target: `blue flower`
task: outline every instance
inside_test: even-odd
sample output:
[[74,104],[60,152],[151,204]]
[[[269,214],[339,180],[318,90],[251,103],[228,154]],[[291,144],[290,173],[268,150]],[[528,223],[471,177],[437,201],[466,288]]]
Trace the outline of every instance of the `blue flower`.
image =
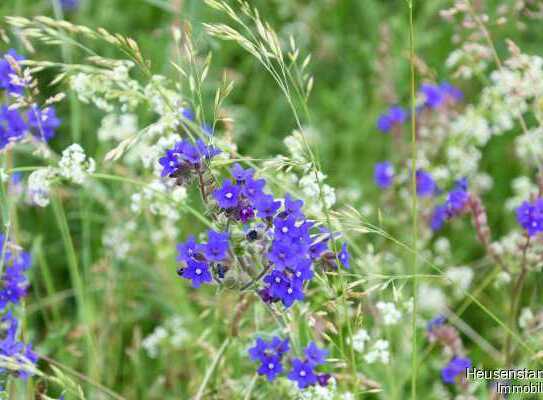
[[416,171],[416,189],[418,197],[425,197],[433,195],[436,191],[437,187],[435,182],[431,174],[421,169]]
[[275,240],[272,244],[270,251],[268,253],[268,257],[270,261],[274,263],[274,264],[278,270],[282,270],[287,267],[293,265],[298,256],[295,249],[288,241],[284,240]]
[[458,88],[447,82],[442,82],[439,86],[440,89],[443,94],[449,99],[454,102],[457,102],[462,101],[464,96],[462,91]]
[[447,318],[442,315],[438,315],[435,317],[427,323],[427,329],[426,327],[427,332],[431,332],[436,328],[442,326],[446,323],[446,319]]
[[269,382],[274,380],[277,376],[279,374],[283,371],[283,366],[282,366],[280,357],[276,356],[269,356],[271,357],[266,357],[262,359],[262,363],[260,367],[257,371],[259,375],[266,375]]
[[183,243],[179,243],[177,246],[178,256],[176,260],[179,262],[183,261],[187,262],[190,260],[194,260],[196,256],[201,250],[201,246],[197,244],[193,235],[190,235],[187,239],[187,241]]
[[[22,95],[24,91],[24,86],[17,84],[13,83],[12,76],[16,73],[13,68],[4,55],[0,59],[0,89],[6,90],[8,94]],[[21,55],[17,54],[14,49],[9,49],[6,54],[12,57],[16,61],[20,61],[25,59]]]
[[314,366],[314,367],[325,363],[327,355],[329,354],[328,350],[324,349],[320,349],[315,342],[311,342],[304,350],[304,354],[306,355],[307,361],[310,365]]
[[297,382],[298,388],[303,389],[309,386],[313,385],[317,382],[317,378],[310,363],[306,361],[305,362],[299,359],[292,359],[292,370],[288,375],[288,379]]
[[9,143],[21,140],[28,132],[28,127],[18,110],[11,110],[5,105],[0,108],[0,150],[9,144]]
[[345,268],[350,269],[350,264],[349,259],[350,261],[350,256],[348,252],[347,245],[346,243],[343,243],[342,248],[339,254],[338,253],[338,258]]
[[379,130],[383,133],[388,133],[394,126],[403,124],[406,120],[408,115],[406,111],[402,108],[398,106],[391,106],[387,112],[379,116],[377,122],[377,126]]
[[73,11],[79,7],[79,0],[60,0],[61,7],[62,7],[64,11]]
[[289,286],[290,282],[287,276],[284,272],[277,269],[274,269],[262,280],[269,285],[269,294],[273,297],[271,298],[281,299],[284,295]]
[[435,207],[430,220],[430,226],[433,231],[437,231],[441,229],[445,223],[445,222],[447,218],[447,209],[446,205],[439,205]]
[[209,268],[208,264],[194,260],[195,259],[190,259],[186,262],[187,266],[184,268],[181,276],[192,281],[192,285],[194,288],[198,288],[204,283],[208,283],[212,281],[212,277]]
[[32,133],[39,139],[43,141],[48,141],[54,137],[56,129],[60,126],[61,120],[56,115],[56,110],[52,107],[48,107],[41,109],[34,104],[27,112],[28,125],[33,128]]
[[420,88],[420,92],[424,98],[424,106],[431,108],[438,108],[442,103],[444,99],[443,94],[439,87],[435,85],[431,84],[422,84]]
[[239,199],[240,190],[239,186],[233,184],[230,180],[226,179],[220,189],[216,189],[213,193],[215,199],[221,208],[229,209],[237,207]]
[[470,198],[468,190],[467,178],[462,178],[456,182],[454,188],[447,194],[446,201],[442,204],[435,207],[430,222],[432,230],[436,231],[442,228],[445,222],[446,221],[451,219],[460,214],[465,210]]
[[377,186],[382,189],[387,189],[392,185],[394,176],[394,171],[393,167],[391,163],[387,161],[379,163],[375,163],[374,176],[374,180]]
[[[32,374],[24,369],[27,363],[35,364],[38,359],[37,355],[33,352],[31,344],[27,344],[17,339],[17,335],[19,323],[10,309],[6,311],[6,307],[11,303],[18,304],[22,297],[26,296],[28,284],[24,274],[31,266],[32,261],[29,253],[22,251],[14,252],[7,242],[7,238],[0,233],[0,247],[3,253],[2,257],[4,264],[4,272],[2,276],[2,283],[0,293],[0,309],[3,313],[0,325],[0,355],[13,358],[21,363],[21,369],[15,374],[22,379],[26,379]],[[0,372],[5,372],[5,370],[0,370]]]
[[531,203],[527,201],[523,202],[516,210],[516,215],[518,223],[525,229],[529,236],[533,236],[543,231],[543,199],[540,198]]
[[178,157],[178,153],[173,150],[168,150],[165,156],[159,159],[159,163],[163,168],[161,173],[161,177],[170,176],[174,174],[179,168],[181,164]]
[[195,119],[195,115],[191,108],[186,107],[182,107],[180,111],[183,118],[189,121],[194,122]]
[[258,212],[257,215],[260,218],[269,218],[273,217],[281,206],[281,202],[274,200],[272,195],[265,194],[261,194],[255,199],[254,204],[255,207]]
[[450,384],[454,384],[457,377],[462,375],[466,369],[471,368],[472,364],[471,359],[467,358],[455,356],[446,366],[442,369],[441,374],[443,382]]
[[236,183],[242,183],[252,178],[254,174],[254,170],[252,169],[244,169],[239,163],[235,163],[231,169],[230,167],[230,172],[235,180],[238,182]]
[[264,194],[262,189],[265,187],[266,183],[264,179],[255,180],[251,177],[245,177],[246,179],[242,192],[245,197],[254,202],[257,199]]
[[287,193],[285,197],[284,204],[285,211],[283,212],[287,215],[292,216],[297,220],[305,218],[302,212],[302,208],[304,203],[302,200],[295,199]]
[[299,261],[294,269],[293,274],[293,278],[302,282],[311,280],[314,275],[312,268],[312,263],[311,259],[304,258]]
[[280,298],[283,305],[288,309],[296,300],[300,301],[304,299],[304,294],[302,288],[302,286],[299,281],[291,280],[288,285],[282,294]]
[[317,377],[318,384],[323,387],[327,386],[331,377],[331,375],[329,374],[318,374]]
[[222,261],[226,257],[228,250],[229,246],[228,237],[228,233],[220,233],[213,230],[208,230],[208,241],[204,248],[204,253],[208,261]]
[[448,103],[455,103],[461,101],[463,98],[463,94],[461,90],[447,82],[443,82],[439,85],[429,84],[421,84],[420,91],[424,99],[424,106],[433,109],[437,109]]
[[278,336],[274,336],[269,346],[278,356],[281,356],[286,353],[290,350],[289,339],[287,338],[283,340],[279,337]]

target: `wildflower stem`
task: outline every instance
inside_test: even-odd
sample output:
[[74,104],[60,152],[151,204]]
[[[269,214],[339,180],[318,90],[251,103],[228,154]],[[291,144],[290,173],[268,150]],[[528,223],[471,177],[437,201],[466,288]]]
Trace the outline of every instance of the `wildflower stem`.
[[271,269],[272,265],[270,262],[255,278],[243,286],[243,287],[239,290],[244,291],[250,288],[256,283],[262,279],[269,271]]
[[200,400],[204,398],[204,392],[211,377],[216,368],[220,361],[230,341],[230,338],[226,338],[223,342],[221,346],[215,356],[212,363],[207,370],[203,380],[194,399],[195,400]]
[[516,327],[518,311],[522,290],[528,273],[527,262],[527,252],[530,245],[530,241],[531,237],[527,235],[525,243],[522,248],[521,270],[519,275],[512,288],[510,315],[510,319],[509,323],[510,331],[506,336],[504,347],[505,359],[505,365],[507,368],[511,366],[512,358],[512,333],[516,331]]
[[411,396],[413,400],[417,399],[417,334],[416,330],[417,326],[417,301],[418,279],[417,265],[418,261],[417,257],[418,253],[417,243],[418,237],[418,212],[417,195],[416,191],[417,187],[416,174],[417,147],[416,134],[416,108],[415,85],[415,59],[414,36],[413,11],[413,0],[408,0],[409,16],[409,35],[410,57],[411,99],[411,149],[412,153],[411,168],[412,216],[413,252],[412,264],[413,283],[413,297],[412,324],[411,383]]

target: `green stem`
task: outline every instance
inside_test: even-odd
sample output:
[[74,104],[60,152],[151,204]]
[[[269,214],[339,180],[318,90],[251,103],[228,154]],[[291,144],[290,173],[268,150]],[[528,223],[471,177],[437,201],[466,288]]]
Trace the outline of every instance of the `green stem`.
[[230,341],[230,338],[226,338],[223,342],[217,353],[214,358],[212,363],[207,370],[203,380],[194,399],[195,400],[199,400],[203,399],[204,392],[210,379],[222,357]]
[[417,246],[418,234],[418,210],[416,187],[416,177],[417,143],[416,136],[416,104],[415,81],[415,66],[414,62],[415,54],[415,47],[413,16],[413,0],[408,0],[409,16],[409,34],[410,56],[411,102],[411,149],[412,153],[411,168],[412,221],[413,249],[414,249],[412,261],[413,287],[412,333],[411,376],[411,396],[413,400],[417,399],[417,355],[417,315],[418,267],[418,250]]

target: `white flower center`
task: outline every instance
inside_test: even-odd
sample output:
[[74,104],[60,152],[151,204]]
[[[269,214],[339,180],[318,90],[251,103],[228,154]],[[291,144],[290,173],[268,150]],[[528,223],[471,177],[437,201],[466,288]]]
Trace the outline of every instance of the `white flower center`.
[[304,370],[300,371],[299,375],[302,377],[305,377],[306,376],[306,372],[307,371]]
[[287,294],[292,294],[293,291],[292,288],[288,288],[287,292],[289,293]]
[[300,277],[301,276],[301,272],[299,271],[297,271],[296,274],[297,277]]
[[225,194],[225,196],[227,199],[231,199],[233,196],[234,195],[230,192],[229,192]]
[[283,227],[282,230],[283,233],[287,233],[289,229],[287,228],[289,227]]
[[268,365],[268,369],[272,370],[274,368],[274,364],[273,363],[269,363]]
[[280,283],[281,281],[282,280],[278,277],[276,277],[275,280],[276,283]]
[[200,275],[202,272],[203,271],[199,268],[198,267],[195,271],[196,275]]

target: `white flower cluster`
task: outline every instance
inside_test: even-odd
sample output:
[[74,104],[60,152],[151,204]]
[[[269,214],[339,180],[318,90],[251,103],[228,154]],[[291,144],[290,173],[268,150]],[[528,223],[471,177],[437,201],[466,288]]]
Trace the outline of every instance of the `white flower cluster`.
[[28,194],[30,202],[41,207],[46,207],[50,201],[50,191],[52,182],[56,175],[56,171],[50,167],[43,167],[45,168],[40,168],[30,174],[28,181]]
[[354,395],[350,392],[340,392],[337,386],[336,380],[332,377],[328,382],[328,386],[324,387],[317,385],[312,386],[305,389],[301,391],[296,387],[294,382],[289,381],[292,388],[292,392],[295,396],[301,400],[354,400]]
[[385,364],[389,363],[390,356],[389,347],[389,343],[387,340],[379,339],[373,345],[370,351],[364,356],[364,360],[369,364],[372,364],[378,362]]
[[393,325],[398,323],[401,319],[402,315],[394,303],[390,302],[381,302],[381,301],[376,304],[376,307],[380,313],[383,321],[384,325]]
[[62,156],[57,167],[43,167],[36,170],[29,175],[27,193],[29,202],[43,208],[49,204],[51,187],[55,178],[60,177],[66,178],[74,183],[83,184],[88,174],[94,173],[95,169],[95,163],[93,159],[86,156],[82,147],[78,144],[74,143],[68,147],[62,152]]
[[188,331],[186,328],[186,322],[179,316],[174,316],[166,321],[164,325],[156,327],[152,333],[143,339],[142,346],[150,358],[157,358],[163,348],[165,351],[173,349],[180,349],[188,340],[190,336]]
[[180,217],[179,212],[179,204],[183,202],[187,197],[187,192],[185,188],[181,186],[176,186],[172,189],[167,183],[158,179],[153,181],[145,187],[139,192],[133,194],[131,198],[131,208],[134,213],[139,213],[147,209],[153,214],[165,217],[169,219],[177,221]]
[[465,79],[470,79],[475,76],[479,76],[480,74],[484,73],[488,66],[488,61],[492,56],[491,49],[486,46],[473,42],[469,42],[464,44],[461,48],[456,49],[450,53],[445,63],[445,64],[449,69],[454,71],[453,75]]
[[463,297],[470,286],[472,282],[474,276],[474,272],[470,267],[466,266],[462,266],[458,267],[451,267],[446,271],[445,275],[453,286],[453,292],[456,297]]
[[124,114],[107,114],[102,120],[101,125],[98,131],[98,137],[100,141],[107,141],[112,140],[117,141],[121,141],[138,132],[138,120],[136,114],[126,113]]
[[520,176],[512,180],[513,197],[507,199],[505,205],[508,210],[512,211],[522,204],[527,199],[531,197],[529,196],[538,193],[538,188],[528,177],[524,176]]
[[119,102],[123,111],[130,109],[134,109],[144,97],[140,86],[137,81],[131,79],[129,75],[130,70],[133,66],[132,61],[115,61],[115,66],[111,69],[98,69],[92,73],[86,73],[80,72],[71,77],[70,82],[71,88],[77,95],[80,101],[87,103],[92,103],[98,108],[107,112],[112,112],[114,109],[114,102]]
[[115,258],[120,260],[126,258],[132,247],[131,241],[128,240],[128,236],[136,231],[137,227],[136,223],[132,220],[129,220],[125,223],[117,223],[104,231],[102,241],[105,247],[110,250]]
[[79,144],[75,143],[63,150],[61,159],[59,163],[60,174],[64,177],[73,182],[79,184],[83,184],[88,174],[91,174],[95,172],[95,164],[94,159],[86,156],[82,147]]
[[432,314],[436,314],[446,309],[447,303],[447,298],[445,294],[441,288],[433,286],[424,282],[419,285],[418,295],[417,298],[419,310],[426,311]]
[[518,157],[532,167],[537,168],[543,163],[543,128],[538,127],[528,131],[519,136],[515,140],[515,149]]
[[352,344],[351,344],[354,350],[360,353],[364,352],[365,347],[365,343],[370,340],[370,337],[368,333],[365,329],[359,329],[352,337]]

